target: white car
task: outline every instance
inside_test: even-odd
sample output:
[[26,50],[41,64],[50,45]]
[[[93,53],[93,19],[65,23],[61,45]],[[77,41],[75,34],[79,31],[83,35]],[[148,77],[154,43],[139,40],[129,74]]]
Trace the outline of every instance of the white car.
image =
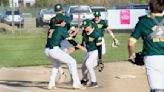
[[[12,21],[14,24],[15,25],[19,27],[23,27],[24,25],[24,17],[22,15],[21,11],[17,10],[14,10],[13,14],[14,14],[12,17],[12,11],[10,10],[5,9],[4,11],[3,9],[3,11],[0,18],[1,22],[1,23],[5,23],[9,25],[12,25]],[[13,18],[14,18],[14,19],[13,20]]]
[[91,8],[93,13],[97,11],[100,11],[101,15],[101,18],[106,21],[107,21],[108,17],[108,15],[106,7],[100,6],[92,6]]
[[49,25],[50,21],[50,19],[56,15],[53,9],[54,8],[49,8],[51,9],[41,9],[39,13],[37,14],[36,19],[36,27],[43,27],[45,25]]
[[94,17],[91,9],[90,6],[84,5],[70,5],[72,6],[67,6],[65,9],[65,14],[69,17],[71,18],[71,25],[75,26],[79,26],[77,25],[81,24],[82,21],[86,19],[93,19]]

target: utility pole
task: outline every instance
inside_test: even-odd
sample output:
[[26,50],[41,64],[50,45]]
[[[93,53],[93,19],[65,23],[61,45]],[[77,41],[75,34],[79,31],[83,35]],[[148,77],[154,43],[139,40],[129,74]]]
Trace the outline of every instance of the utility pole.
[[14,6],[14,1],[12,0],[12,33],[14,33],[14,25],[15,27],[14,20],[14,9],[15,11]]
[[4,5],[3,0],[0,0],[1,6],[4,7]]

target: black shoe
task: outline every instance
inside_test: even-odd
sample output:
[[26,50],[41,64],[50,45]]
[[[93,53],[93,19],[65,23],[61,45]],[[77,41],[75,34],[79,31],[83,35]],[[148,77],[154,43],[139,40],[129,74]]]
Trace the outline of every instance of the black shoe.
[[97,82],[91,82],[91,85],[90,83],[89,88],[95,88],[99,87]]
[[81,80],[81,84],[83,85],[87,85],[88,80]]

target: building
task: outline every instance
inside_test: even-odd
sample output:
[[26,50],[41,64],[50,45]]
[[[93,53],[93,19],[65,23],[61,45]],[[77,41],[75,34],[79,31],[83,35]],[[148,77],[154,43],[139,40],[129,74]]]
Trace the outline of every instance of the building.
[[30,7],[34,5],[36,1],[37,0],[9,0],[10,7],[12,7],[12,3],[14,7],[22,7],[20,6],[25,7]]

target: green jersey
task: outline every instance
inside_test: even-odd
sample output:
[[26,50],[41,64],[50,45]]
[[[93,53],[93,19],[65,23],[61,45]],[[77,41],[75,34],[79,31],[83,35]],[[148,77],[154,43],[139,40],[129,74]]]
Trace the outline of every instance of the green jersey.
[[96,29],[94,30],[89,34],[88,34],[84,32],[83,31],[82,37],[83,35],[83,44],[87,49],[88,53],[90,51],[96,50],[98,45],[101,44],[102,38],[98,32],[97,31],[99,30]]
[[[144,43],[143,48],[143,55],[149,56],[152,55],[164,55],[164,38],[149,38],[148,36],[152,33],[154,29],[156,24],[155,23],[151,17],[152,16],[146,15],[144,16],[143,16],[139,18],[139,22],[137,23],[134,31],[132,32],[131,37],[136,38],[134,39],[139,39],[140,37],[144,40],[143,45]],[[155,18],[159,21],[161,21],[164,16],[155,16]]]
[[[71,25],[70,24],[71,20],[70,17],[63,15],[65,16],[65,20],[66,24],[65,27],[68,31],[70,29]],[[55,17],[51,18],[49,26],[50,26],[50,29],[54,29],[55,25],[54,20],[55,22]]]
[[[100,20],[97,24],[96,21],[93,19],[92,21],[94,22],[93,25],[94,28],[98,28],[98,32],[99,30],[100,35],[103,37],[104,37],[105,29],[108,27],[105,21],[106,20]],[[98,25],[102,25],[102,28],[99,28],[98,27]]]
[[59,26],[55,26],[55,29],[53,30],[49,30],[47,35],[48,35],[47,37],[47,41],[46,48],[50,48],[51,49],[55,46],[60,46],[61,41],[66,39],[69,38],[69,35],[67,31],[64,27]]

